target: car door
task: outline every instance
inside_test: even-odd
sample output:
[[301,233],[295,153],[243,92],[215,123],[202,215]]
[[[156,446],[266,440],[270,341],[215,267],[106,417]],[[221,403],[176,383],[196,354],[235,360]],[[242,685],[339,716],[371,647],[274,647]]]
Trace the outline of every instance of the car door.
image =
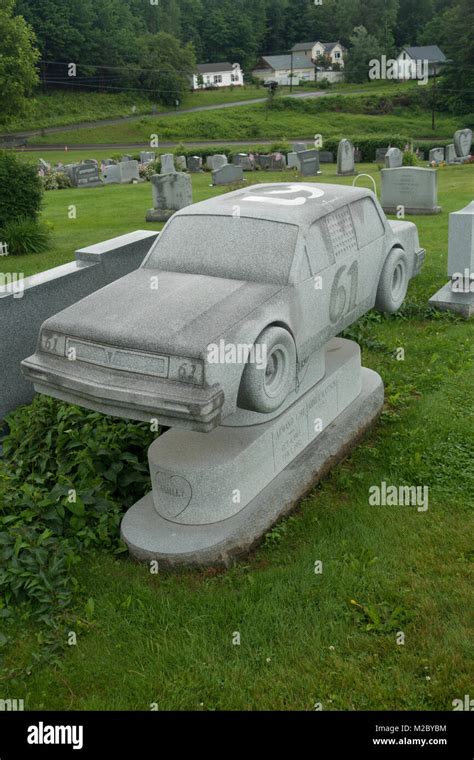
[[331,338],[353,321],[354,315],[360,305],[358,246],[351,213],[347,205],[329,213],[311,226],[307,234],[307,249],[314,282],[313,311],[310,318],[317,331],[318,342]]

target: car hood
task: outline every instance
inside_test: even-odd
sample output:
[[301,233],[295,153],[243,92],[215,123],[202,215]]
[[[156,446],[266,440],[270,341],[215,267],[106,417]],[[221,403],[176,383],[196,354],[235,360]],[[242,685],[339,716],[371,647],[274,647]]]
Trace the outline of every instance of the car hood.
[[206,350],[208,344],[281,289],[281,285],[256,283],[206,276],[146,269],[138,269],[81,300],[50,318],[44,323],[43,328],[85,340],[126,348],[196,357]]

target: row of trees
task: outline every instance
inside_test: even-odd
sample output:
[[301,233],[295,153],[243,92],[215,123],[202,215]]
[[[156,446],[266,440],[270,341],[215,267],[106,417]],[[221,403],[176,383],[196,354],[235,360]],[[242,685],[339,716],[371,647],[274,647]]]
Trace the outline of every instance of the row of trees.
[[[188,86],[188,77],[197,62],[238,61],[248,73],[261,53],[284,52],[296,42],[309,40],[340,41],[350,49],[348,74],[355,78],[364,75],[369,60],[384,53],[390,57],[403,44],[440,44],[454,64],[448,68],[449,98],[457,109],[472,110],[474,67],[472,30],[473,0],[370,0],[198,0],[40,0],[0,0],[0,87],[5,105],[2,115],[19,112],[19,101],[38,83],[38,71],[44,87],[65,86],[89,87],[112,92],[124,89],[138,90],[171,104]],[[76,65],[75,76],[70,75],[69,62]]]

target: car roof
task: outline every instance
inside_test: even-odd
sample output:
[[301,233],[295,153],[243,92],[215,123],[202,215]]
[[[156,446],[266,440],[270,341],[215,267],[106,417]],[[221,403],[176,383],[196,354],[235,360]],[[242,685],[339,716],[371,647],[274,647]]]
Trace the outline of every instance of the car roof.
[[286,182],[288,183],[275,183],[257,184],[193,204],[176,212],[174,216],[206,215],[235,216],[254,218],[296,225],[305,229],[318,219],[352,201],[368,196],[375,197],[371,190],[336,184]]

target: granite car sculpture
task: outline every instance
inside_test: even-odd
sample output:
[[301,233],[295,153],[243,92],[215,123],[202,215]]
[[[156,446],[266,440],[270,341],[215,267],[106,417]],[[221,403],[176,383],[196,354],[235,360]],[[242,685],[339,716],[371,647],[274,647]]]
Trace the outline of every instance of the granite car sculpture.
[[[285,400],[299,389],[306,367],[329,340],[373,307],[385,312],[395,312],[404,300],[410,279],[418,273],[424,257],[414,223],[388,220],[371,190],[317,183],[256,185],[188,206],[172,215],[140,268],[43,322],[36,352],[22,363],[24,373],[32,380],[37,391],[102,412],[139,420],[157,419],[160,424],[208,432],[239,409],[267,416],[285,408]],[[315,379],[324,376],[324,359],[316,372]]]

